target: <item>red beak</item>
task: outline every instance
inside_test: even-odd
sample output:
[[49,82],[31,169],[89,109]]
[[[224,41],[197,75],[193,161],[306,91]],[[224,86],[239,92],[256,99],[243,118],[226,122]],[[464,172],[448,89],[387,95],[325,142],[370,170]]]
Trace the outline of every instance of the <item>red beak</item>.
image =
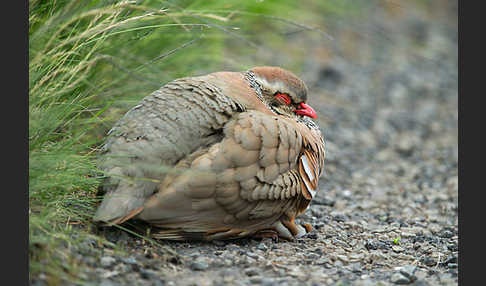
[[302,102],[297,108],[294,112],[299,115],[306,116],[313,118],[317,118],[317,115],[314,109],[308,105]]

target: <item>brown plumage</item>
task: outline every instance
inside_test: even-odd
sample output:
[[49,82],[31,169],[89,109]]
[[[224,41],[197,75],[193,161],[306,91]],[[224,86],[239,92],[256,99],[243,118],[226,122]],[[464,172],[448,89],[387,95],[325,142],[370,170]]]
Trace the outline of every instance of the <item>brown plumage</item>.
[[289,240],[301,236],[310,231],[310,225],[297,225],[293,220],[307,209],[318,188],[318,180],[322,173],[324,162],[324,142],[318,127],[309,117],[316,117],[314,110],[305,103],[307,99],[307,89],[303,81],[289,71],[276,67],[257,67],[245,72],[217,72],[205,76],[176,79],[143,99],[141,103],[133,108],[110,130],[100,158],[99,166],[107,175],[106,194],[93,220],[114,223],[122,223],[131,218],[144,220],[156,227],[154,237],[162,239],[188,240],[228,239],[272,233]]

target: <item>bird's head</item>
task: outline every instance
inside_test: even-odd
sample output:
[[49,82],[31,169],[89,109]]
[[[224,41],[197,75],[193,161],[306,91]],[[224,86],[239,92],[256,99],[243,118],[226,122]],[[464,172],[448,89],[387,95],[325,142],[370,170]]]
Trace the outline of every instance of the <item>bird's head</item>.
[[304,82],[291,72],[278,67],[263,66],[261,67],[255,67],[249,70],[254,74],[254,79],[259,86],[261,93],[261,99],[274,113],[285,116],[293,117],[306,116],[315,119],[317,115],[313,108],[306,104],[307,96],[307,88]]

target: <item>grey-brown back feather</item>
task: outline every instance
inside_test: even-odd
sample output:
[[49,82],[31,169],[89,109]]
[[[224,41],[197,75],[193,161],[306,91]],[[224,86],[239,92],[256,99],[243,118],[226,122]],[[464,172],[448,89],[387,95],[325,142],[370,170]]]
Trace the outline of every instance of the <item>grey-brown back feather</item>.
[[143,205],[144,201],[157,190],[158,185],[177,162],[199,148],[210,145],[221,140],[221,130],[224,125],[234,113],[242,110],[242,106],[230,98],[224,95],[219,87],[212,83],[211,78],[203,77],[183,78],[169,83],[143,99],[141,103],[131,109],[115,125],[109,132],[98,164],[100,169],[108,176],[104,188],[106,192],[104,199],[94,217],[94,221],[112,221],[125,216],[133,210]]

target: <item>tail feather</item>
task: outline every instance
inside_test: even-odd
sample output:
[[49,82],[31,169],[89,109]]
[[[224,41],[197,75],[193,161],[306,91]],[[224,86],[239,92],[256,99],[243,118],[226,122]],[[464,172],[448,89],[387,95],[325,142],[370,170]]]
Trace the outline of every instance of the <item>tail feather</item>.
[[140,213],[143,209],[143,205],[142,207],[137,208],[130,212],[127,216],[123,217],[120,218],[114,221],[111,222],[114,224],[121,224],[130,219],[134,217]]
[[132,196],[121,196],[115,193],[111,193],[106,195],[103,201],[97,210],[93,218],[94,221],[98,222],[102,222],[119,224],[136,215],[142,211],[145,198],[141,198]]
[[149,197],[156,191],[157,183],[151,181],[138,179],[128,178],[120,167],[116,167],[107,172],[112,176],[107,178],[104,187],[106,191],[102,202],[98,208],[93,218],[93,221],[119,224],[135,216],[143,210],[143,206],[148,197]]
[[180,229],[157,229],[157,230],[153,232],[152,237],[156,239],[165,240],[187,241],[196,241],[205,240],[205,233],[203,232],[190,232],[184,231]]

